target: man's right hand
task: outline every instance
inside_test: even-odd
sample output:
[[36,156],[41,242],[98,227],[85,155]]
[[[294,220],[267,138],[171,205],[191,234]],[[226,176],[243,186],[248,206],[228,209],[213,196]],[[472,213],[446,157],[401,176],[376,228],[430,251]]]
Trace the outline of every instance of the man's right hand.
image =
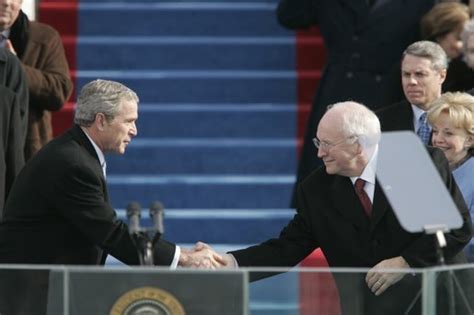
[[186,249],[182,248],[181,253],[178,264],[179,266],[192,268],[205,269],[210,269],[225,268],[229,261],[215,251],[208,245],[201,242],[197,242],[194,248],[190,249]]

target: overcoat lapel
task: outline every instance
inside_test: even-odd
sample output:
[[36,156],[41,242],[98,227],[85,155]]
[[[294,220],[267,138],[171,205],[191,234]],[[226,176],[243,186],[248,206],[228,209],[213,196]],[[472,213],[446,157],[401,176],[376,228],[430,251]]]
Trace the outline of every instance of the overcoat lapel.
[[390,205],[377,179],[376,181],[374,193],[373,204],[372,210],[373,208],[372,216],[371,225],[371,229],[372,231],[375,227],[380,221],[389,209]]
[[103,174],[103,170],[96,152],[92,144],[82,130],[78,125],[74,125],[74,126],[71,130],[74,139],[80,143],[81,143],[91,156],[94,161],[94,168],[96,168],[96,173],[100,175],[101,180],[103,189],[104,198],[107,203],[108,201],[108,192],[105,178]]

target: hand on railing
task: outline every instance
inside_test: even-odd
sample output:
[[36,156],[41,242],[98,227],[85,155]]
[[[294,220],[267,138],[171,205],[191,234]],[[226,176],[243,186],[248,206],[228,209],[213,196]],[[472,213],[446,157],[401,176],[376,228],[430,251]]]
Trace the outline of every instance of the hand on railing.
[[402,269],[409,268],[408,264],[402,256],[398,256],[396,257],[384,260],[375,265],[367,274],[366,278],[366,282],[371,291],[377,296],[381,294],[388,288],[402,279],[406,274],[402,272],[393,272],[383,271],[383,269]]

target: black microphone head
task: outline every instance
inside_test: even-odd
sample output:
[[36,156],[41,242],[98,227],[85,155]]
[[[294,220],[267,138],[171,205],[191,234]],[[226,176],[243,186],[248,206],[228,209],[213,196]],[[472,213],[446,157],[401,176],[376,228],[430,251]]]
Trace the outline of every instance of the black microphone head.
[[126,214],[129,219],[131,215],[138,215],[140,218],[141,214],[141,207],[139,203],[135,201],[133,201],[128,204],[126,208]]
[[158,201],[155,201],[150,204],[150,216],[152,216],[152,217],[158,213],[160,211],[164,211],[164,207],[162,203]]
[[153,222],[153,226],[156,231],[161,236],[164,232],[163,216],[164,212],[164,207],[162,203],[158,201],[155,201],[151,203],[150,208],[150,217],[152,218]]
[[141,208],[139,203],[137,202],[132,202],[127,205],[126,211],[128,220],[129,233],[132,234],[138,233],[140,230],[140,226]]

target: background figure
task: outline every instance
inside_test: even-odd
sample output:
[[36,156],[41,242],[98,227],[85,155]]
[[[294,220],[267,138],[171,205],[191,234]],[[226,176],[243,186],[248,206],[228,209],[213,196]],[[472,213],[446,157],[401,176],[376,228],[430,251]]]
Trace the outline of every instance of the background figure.
[[16,54],[21,61],[26,74],[29,92],[29,115],[27,139],[25,145],[25,159],[27,160],[45,144],[52,139],[51,111],[59,111],[72,93],[72,82],[70,78],[68,66],[61,40],[58,32],[48,25],[33,21],[29,21],[27,17],[20,9],[23,0],[0,0],[0,30],[6,39],[3,44],[5,48]]
[[435,0],[413,0],[409,1],[391,0],[341,0],[337,1],[323,0],[280,0],[277,12],[279,21],[284,26],[291,29],[303,29],[318,24],[327,52],[327,59],[311,110],[306,131],[303,148],[297,171],[297,183],[303,179],[322,162],[315,155],[312,139],[320,118],[328,105],[341,101],[352,100],[364,103],[372,110],[400,99],[386,99],[387,75],[397,66],[403,49],[411,43],[419,39],[419,20],[434,4]]
[[24,164],[23,150],[24,132],[21,127],[21,113],[18,101],[18,95],[11,90],[4,86],[0,85],[0,219],[3,213],[3,207],[9,192],[13,184],[14,180],[20,171]]
[[[438,3],[428,12],[423,17],[420,23],[421,39],[431,41],[439,44],[446,54],[448,59],[447,77],[443,83],[442,90],[449,91],[460,90],[462,84],[467,84],[472,85],[472,83],[465,80],[462,72],[464,72],[462,59],[463,43],[461,37],[465,24],[469,19],[470,13],[467,5],[457,2],[442,2]],[[400,69],[396,69],[390,77],[391,83],[387,93],[390,97],[400,101],[406,98],[403,90]]]
[[446,53],[449,60],[453,60],[461,56],[462,54],[463,43],[461,37],[465,25],[469,19],[470,15],[469,7],[464,4],[456,2],[443,2],[437,4],[426,14],[423,17],[420,24],[422,39],[432,41],[438,43]]
[[382,131],[387,131],[410,130],[416,132],[425,144],[430,144],[431,128],[426,118],[426,113],[433,101],[437,99],[441,94],[441,88],[446,76],[447,62],[447,56],[443,49],[436,43],[429,41],[420,41],[414,43],[407,47],[403,54],[401,66],[402,86],[406,100],[390,105],[376,112],[380,120]]
[[26,77],[19,59],[14,55],[11,52],[0,46],[0,84],[8,88],[17,94],[17,101],[20,107],[20,114],[21,124],[17,127],[20,128],[23,135],[22,145],[24,145],[27,133],[28,115],[28,87]]
[[[433,146],[440,148],[444,153],[449,163],[450,168],[457,183],[463,195],[472,217],[474,214],[474,115],[474,97],[468,94],[458,92],[456,93],[445,93],[437,100],[433,104],[428,113],[428,119],[433,127],[433,136],[432,140]],[[474,245],[471,240],[471,244],[466,247],[465,252],[467,257],[470,262],[474,262]]]
[[[462,91],[460,92],[468,91],[468,93],[473,94],[474,90],[474,20],[469,20],[466,24],[462,34],[463,48],[463,56],[451,62],[448,73],[450,77],[446,78],[450,81],[447,85],[445,91]],[[453,72],[453,75],[449,74]]]
[[14,180],[24,164],[24,156],[23,152],[27,129],[28,107],[28,90],[25,75],[22,69],[21,63],[18,58],[8,51],[0,47],[0,142],[0,219],[3,214],[3,207]]
[[447,2],[443,3],[439,3],[432,8],[423,18],[421,22],[421,34],[423,39],[433,41],[439,44],[446,53],[449,61],[449,65],[445,82],[443,84],[443,91],[465,91],[474,87],[473,76],[466,76],[466,73],[471,72],[463,60],[464,42],[462,35],[466,24],[469,20],[470,14],[469,7],[465,4],[454,2]]
[[[314,142],[318,150],[318,156],[323,159],[324,165],[313,172],[298,186],[297,203],[297,213],[277,237],[246,249],[230,252],[239,267],[258,266],[292,267],[297,264],[316,248],[320,248],[324,253],[330,267],[362,267],[371,268],[366,277],[360,275],[335,277],[338,286],[343,313],[353,315],[386,314],[403,315],[419,289],[418,279],[409,275],[395,273],[377,272],[378,269],[434,266],[438,263],[433,236],[422,233],[410,233],[402,228],[377,179],[377,166],[378,144],[381,135],[379,121],[374,113],[362,105],[352,102],[344,102],[332,106],[321,119]],[[446,263],[450,264],[467,262],[462,251],[471,238],[471,219],[461,194],[454,182],[445,157],[440,150],[430,148],[429,153],[446,187],[456,204],[463,219],[462,228],[447,233]],[[357,286],[355,295],[353,286],[349,288],[345,285],[358,279],[363,286]],[[226,259],[232,264],[232,256],[226,255]],[[448,314],[438,307],[439,314]]]

